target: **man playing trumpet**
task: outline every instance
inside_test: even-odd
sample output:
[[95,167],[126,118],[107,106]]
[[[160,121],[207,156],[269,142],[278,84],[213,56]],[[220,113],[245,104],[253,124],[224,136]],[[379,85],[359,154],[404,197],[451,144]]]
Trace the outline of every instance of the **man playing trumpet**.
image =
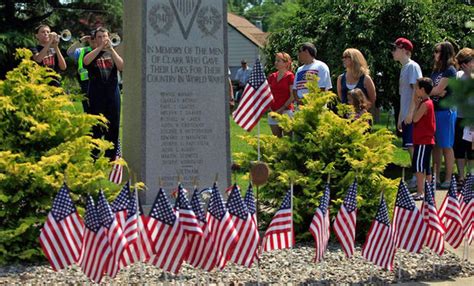
[[[109,122],[106,129],[96,125],[93,130],[93,138],[99,138],[104,137],[104,139],[113,143],[116,149],[119,137],[120,113],[120,96],[118,84],[118,75],[117,71],[123,71],[123,60],[113,47],[110,39],[108,30],[104,28],[98,28],[92,34],[93,50],[85,55],[83,63],[88,72],[89,80],[88,94],[89,104],[89,113],[97,115],[102,113]],[[116,150],[107,150],[105,155],[112,159]]]
[[33,53],[33,60],[34,60],[41,65],[49,67],[57,71],[62,70],[63,72],[67,68],[65,60],[61,53],[58,45],[60,40],[59,36],[55,32],[51,32],[49,25],[41,24],[36,28],[35,32],[35,36],[40,44],[31,49]]
[[[67,66],[64,58],[61,53],[58,45],[60,40],[60,39],[57,33],[51,31],[50,27],[45,24],[40,24],[35,30],[35,36],[39,43],[36,47],[30,49],[33,53],[33,60],[39,64],[51,68],[57,72],[66,70]],[[54,81],[50,84],[59,86],[59,81]]]

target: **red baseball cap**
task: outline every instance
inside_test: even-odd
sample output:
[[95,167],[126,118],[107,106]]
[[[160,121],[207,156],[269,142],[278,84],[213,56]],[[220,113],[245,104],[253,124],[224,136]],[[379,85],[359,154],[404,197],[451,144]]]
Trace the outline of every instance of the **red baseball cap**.
[[413,45],[410,40],[409,40],[405,38],[398,38],[392,45],[399,47],[411,52],[413,49]]

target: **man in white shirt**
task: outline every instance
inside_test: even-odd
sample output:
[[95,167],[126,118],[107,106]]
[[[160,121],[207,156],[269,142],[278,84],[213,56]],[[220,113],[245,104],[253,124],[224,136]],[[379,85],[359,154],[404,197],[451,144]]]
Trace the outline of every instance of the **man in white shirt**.
[[325,91],[330,90],[332,86],[329,68],[325,63],[316,59],[316,55],[317,51],[315,46],[310,43],[303,43],[300,47],[298,53],[298,61],[304,65],[300,66],[297,70],[296,75],[294,80],[293,89],[294,94],[298,101],[302,99],[304,95],[308,93],[308,90],[305,85],[307,81],[307,75],[313,74],[319,77],[318,84],[321,90]]

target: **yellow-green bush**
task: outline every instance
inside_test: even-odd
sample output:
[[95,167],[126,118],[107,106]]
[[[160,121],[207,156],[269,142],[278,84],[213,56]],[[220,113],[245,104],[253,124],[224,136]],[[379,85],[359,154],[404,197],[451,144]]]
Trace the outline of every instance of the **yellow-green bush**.
[[[25,49],[17,50],[17,55],[22,61],[14,70],[8,72],[5,80],[0,83],[0,264],[22,261],[34,261],[43,259],[38,240],[40,230],[51,207],[52,200],[65,178],[72,191],[71,196],[78,204],[82,200],[85,194],[96,194],[100,187],[106,190],[109,195],[116,192],[118,187],[107,181],[110,164],[103,151],[113,146],[110,142],[94,139],[90,136],[92,126],[106,122],[104,117],[85,114],[74,108],[74,100],[80,100],[80,95],[65,94],[64,89],[48,85],[51,76],[57,76],[52,70],[40,66],[31,60],[31,52]],[[99,149],[99,157],[94,161],[91,156],[91,151],[95,148]],[[77,205],[81,213],[84,204]]]
[[[385,194],[388,204],[393,206],[396,193],[396,182],[382,176],[383,171],[392,158],[394,147],[392,143],[393,135],[386,129],[371,131],[368,121],[372,118],[368,112],[359,119],[343,118],[325,107],[336,96],[331,92],[321,92],[315,80],[309,84],[310,93],[303,99],[304,104],[291,120],[288,116],[276,115],[287,135],[281,138],[270,135],[261,136],[261,149],[262,161],[267,163],[272,171],[268,183],[259,191],[260,202],[268,206],[277,207],[290,185],[290,181],[294,181],[294,211],[295,231],[299,238],[304,238],[309,235],[309,226],[316,207],[317,207],[329,173],[331,180],[331,195],[330,212],[332,219],[339,209],[349,186],[356,177],[359,185],[358,192],[357,237],[360,239],[364,237],[377,211],[381,191],[385,189]],[[239,164],[246,167],[251,158],[256,158],[257,139],[250,136],[243,136],[245,140],[255,148],[254,152],[249,154],[234,154]],[[350,106],[338,105],[339,112],[344,113],[351,110]]]

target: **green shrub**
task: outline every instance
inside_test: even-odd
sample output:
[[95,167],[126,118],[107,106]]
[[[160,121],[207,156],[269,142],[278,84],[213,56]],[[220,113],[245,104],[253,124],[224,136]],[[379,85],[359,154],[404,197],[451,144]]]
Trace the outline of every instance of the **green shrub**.
[[[80,203],[85,193],[96,194],[101,186],[110,196],[117,191],[118,186],[108,182],[109,160],[104,157],[104,151],[112,147],[112,143],[102,140],[92,139],[90,135],[92,126],[106,122],[104,117],[85,114],[74,108],[74,100],[79,100],[81,96],[66,94],[63,89],[47,85],[48,77],[55,74],[52,70],[40,66],[31,60],[31,51],[25,49],[16,51],[21,62],[15,69],[7,73],[6,79],[0,82],[0,258],[0,264],[22,261],[35,261],[44,259],[38,243],[39,232],[51,207],[52,200],[65,178],[72,191],[73,200]],[[99,148],[99,158],[94,161],[90,155],[93,148]],[[78,211],[83,212],[81,207]]]
[[[267,184],[259,190],[259,201],[264,209],[277,208],[290,185],[290,181],[294,181],[294,213],[295,233],[299,239],[307,238],[311,219],[322,195],[328,174],[330,174],[331,199],[330,210],[331,217],[335,216],[341,205],[348,188],[356,177],[358,182],[358,190],[357,239],[363,239],[377,211],[381,191],[385,189],[385,196],[389,205],[393,206],[396,194],[397,182],[384,177],[382,172],[390,161],[395,147],[392,143],[393,135],[386,129],[371,132],[369,122],[371,115],[367,113],[357,120],[343,118],[325,107],[336,96],[331,92],[321,92],[315,81],[309,83],[310,93],[305,96],[303,105],[293,118],[277,115],[280,121],[280,125],[288,134],[281,139],[271,135],[262,135],[260,144],[262,160],[267,163],[272,171]],[[233,155],[244,169],[249,167],[247,162],[256,157],[257,138],[246,135],[242,138],[253,147],[254,151],[248,154],[238,153]],[[338,105],[339,113],[345,113],[353,110],[351,106]],[[259,217],[268,220],[274,212],[268,212]]]

